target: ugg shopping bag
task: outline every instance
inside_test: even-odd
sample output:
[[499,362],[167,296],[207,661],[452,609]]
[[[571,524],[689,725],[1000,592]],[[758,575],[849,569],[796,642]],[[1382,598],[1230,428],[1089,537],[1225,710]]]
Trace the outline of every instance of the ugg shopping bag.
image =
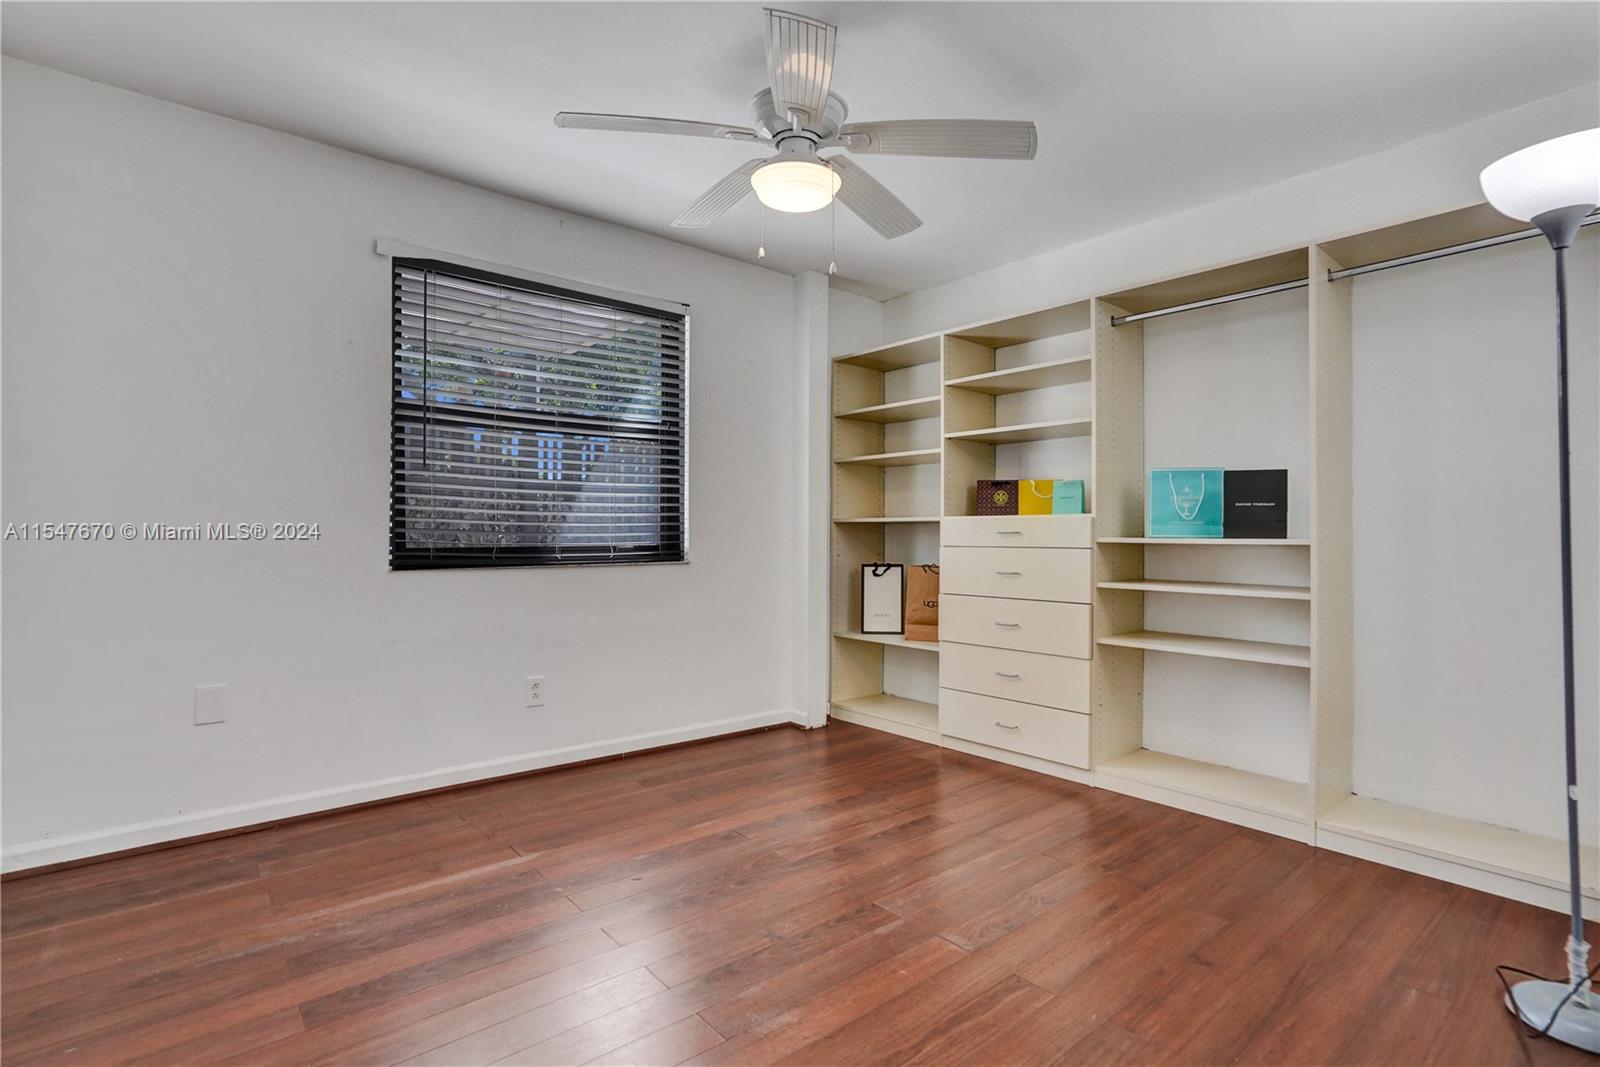
[[907,640],[938,642],[939,568],[936,564],[912,565],[907,572],[906,587],[906,609],[904,635]]

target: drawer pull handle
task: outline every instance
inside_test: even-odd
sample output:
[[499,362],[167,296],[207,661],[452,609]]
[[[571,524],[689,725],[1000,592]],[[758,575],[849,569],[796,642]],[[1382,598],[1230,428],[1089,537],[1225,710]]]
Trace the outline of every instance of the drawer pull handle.
[[1019,536],[1024,532],[1018,528],[1017,530],[999,530],[995,531],[996,535]]
[[1020,628],[1021,623],[1011,622],[994,621],[994,625],[1005,628]]
[[997,720],[994,723],[995,726],[1003,729],[1016,731],[1020,729],[1019,725],[1010,724],[1006,724]]
[[1022,572],[1015,570],[996,570],[994,574],[1002,576],[1020,576]]
[[992,672],[998,677],[1013,679],[1020,679],[1020,673],[997,671]]

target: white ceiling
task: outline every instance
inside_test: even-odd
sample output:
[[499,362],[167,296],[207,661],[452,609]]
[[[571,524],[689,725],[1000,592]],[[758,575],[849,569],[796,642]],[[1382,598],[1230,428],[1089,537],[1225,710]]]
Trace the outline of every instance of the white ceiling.
[[[1593,3],[802,3],[788,5],[839,25],[834,84],[856,119],[1031,118],[1039,124],[1040,148],[1033,162],[864,157],[864,165],[925,219],[922,229],[889,243],[841,209],[836,232],[841,279],[881,299],[1273,182],[1600,80],[1600,6]],[[764,76],[761,5],[741,3],[10,3],[3,5],[3,49],[8,55],[755,261],[759,217],[753,196],[705,231],[672,230],[667,223],[710,184],[759,151],[734,142],[556,129],[550,118],[558,109],[642,113],[740,124]],[[783,271],[827,268],[829,213],[789,217],[767,212],[765,264]]]

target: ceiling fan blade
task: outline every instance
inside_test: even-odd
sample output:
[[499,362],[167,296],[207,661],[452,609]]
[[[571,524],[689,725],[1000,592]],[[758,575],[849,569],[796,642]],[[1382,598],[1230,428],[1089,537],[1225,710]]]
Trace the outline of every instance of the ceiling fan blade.
[[1000,120],[904,120],[898,121],[853,123],[842,126],[838,135],[838,142],[854,153],[966,158],[1033,159],[1037,148],[1037,130],[1033,122]]
[[768,7],[766,51],[774,104],[779,114],[787,117],[790,111],[800,112],[801,125],[818,126],[823,119],[831,80],[837,28],[823,21]]
[[740,126],[643,116],[572,112],[560,112],[555,115],[555,126],[566,128],[708,137],[721,139],[753,141],[758,139],[753,129]]
[[841,182],[837,197],[844,205],[885,238],[892,239],[910,232],[921,226],[922,222],[905,204],[852,160],[842,156],[834,156],[827,161],[839,174]]
[[672,223],[673,227],[691,228],[704,227],[714,221],[740,201],[745,195],[752,192],[751,175],[769,159],[759,158],[748,161],[713,185]]

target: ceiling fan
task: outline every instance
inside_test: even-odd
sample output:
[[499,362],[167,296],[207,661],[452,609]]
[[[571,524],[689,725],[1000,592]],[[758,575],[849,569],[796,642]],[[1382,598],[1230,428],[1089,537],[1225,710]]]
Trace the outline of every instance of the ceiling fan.
[[772,156],[750,160],[716,183],[671,224],[678,227],[704,227],[717,219],[753,190],[765,206],[788,212],[816,211],[836,197],[884,238],[897,238],[921,226],[921,220],[897,197],[844,154],[822,157],[819,151],[839,147],[851,153],[1032,160],[1038,144],[1033,122],[993,120],[916,120],[846,123],[847,105],[831,88],[837,28],[826,22],[771,8],[767,9],[766,53],[771,86],[758,91],[750,105],[752,127],[642,116],[571,112],[558,112],[554,122],[560,127],[718,138],[769,144],[777,151]]

